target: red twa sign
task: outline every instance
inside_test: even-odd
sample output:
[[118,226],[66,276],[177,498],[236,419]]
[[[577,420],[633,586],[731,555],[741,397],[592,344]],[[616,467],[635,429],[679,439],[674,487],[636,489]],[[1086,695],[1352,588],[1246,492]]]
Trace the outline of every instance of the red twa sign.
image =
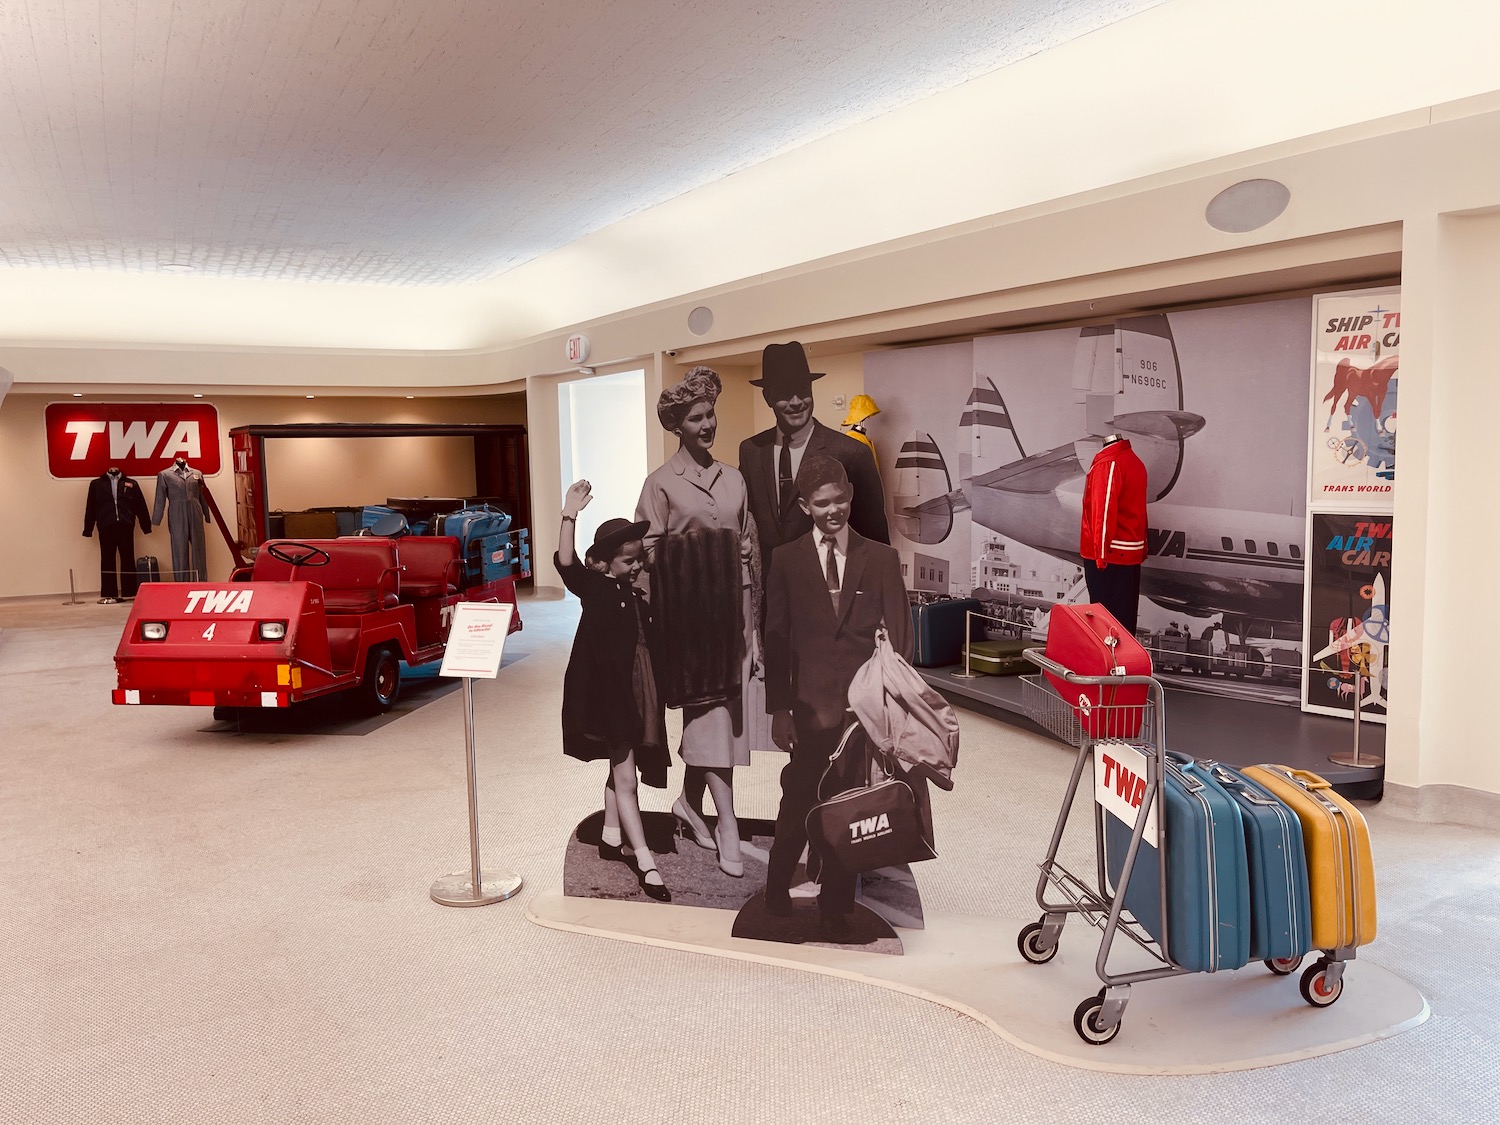
[[180,455],[206,476],[216,475],[221,469],[219,425],[215,407],[205,404],[56,402],[45,407],[45,425],[49,472],[55,478],[92,478],[114,465],[132,477],[151,477],[171,464]]

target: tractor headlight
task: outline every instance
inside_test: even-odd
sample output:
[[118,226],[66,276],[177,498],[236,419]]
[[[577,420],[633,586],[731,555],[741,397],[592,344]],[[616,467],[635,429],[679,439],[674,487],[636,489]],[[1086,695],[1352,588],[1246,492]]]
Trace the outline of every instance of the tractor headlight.
[[268,621],[258,623],[258,634],[261,641],[278,641],[285,638],[288,624],[284,621]]
[[164,641],[167,635],[168,627],[166,623],[149,621],[141,623],[141,636],[144,641]]

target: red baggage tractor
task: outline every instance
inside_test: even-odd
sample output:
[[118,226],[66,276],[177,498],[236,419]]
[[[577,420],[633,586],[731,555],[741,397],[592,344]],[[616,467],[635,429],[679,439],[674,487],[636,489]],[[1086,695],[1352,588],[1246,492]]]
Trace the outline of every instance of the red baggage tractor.
[[[1125,675],[1146,677],[1153,674],[1149,652],[1100,604],[1056,605],[1051,609],[1045,656],[1077,675],[1087,676]],[[1130,739],[1139,737],[1148,695],[1148,684],[1086,686],[1069,683],[1048,672],[1048,677],[1057,693],[1073,706],[1086,736],[1092,740],[1113,738]]]

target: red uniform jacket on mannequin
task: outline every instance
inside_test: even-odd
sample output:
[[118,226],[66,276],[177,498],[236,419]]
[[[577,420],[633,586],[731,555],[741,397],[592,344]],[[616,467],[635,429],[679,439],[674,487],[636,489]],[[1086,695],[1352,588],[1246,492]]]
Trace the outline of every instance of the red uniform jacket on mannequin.
[[1121,439],[1103,447],[1095,456],[1087,474],[1083,498],[1080,555],[1101,565],[1139,565],[1145,560],[1147,544],[1147,470],[1128,440]]

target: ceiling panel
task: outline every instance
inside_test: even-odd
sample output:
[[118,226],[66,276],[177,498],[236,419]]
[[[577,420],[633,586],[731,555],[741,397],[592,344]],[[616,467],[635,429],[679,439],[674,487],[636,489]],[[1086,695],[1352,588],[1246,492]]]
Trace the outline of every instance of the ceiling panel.
[[258,278],[409,284],[453,283],[491,277],[627,216],[813,139],[1005,65],[1156,4],[1161,0],[701,0],[253,0],[0,0],[0,262],[13,266],[176,271]]

